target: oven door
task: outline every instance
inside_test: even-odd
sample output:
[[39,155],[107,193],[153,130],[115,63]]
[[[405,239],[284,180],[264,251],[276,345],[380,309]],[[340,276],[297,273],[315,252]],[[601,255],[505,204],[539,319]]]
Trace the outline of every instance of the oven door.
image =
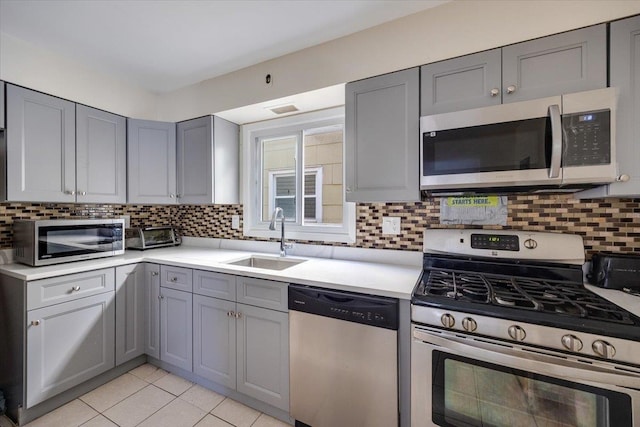
[[527,186],[559,186],[562,182],[561,160],[562,152],[561,97],[550,97],[536,100],[422,117],[420,121],[421,140],[421,168],[420,189],[427,190],[470,189],[492,187]]
[[412,386],[411,411],[412,427],[439,426],[491,426],[498,427],[531,426],[640,427],[640,370],[607,362],[572,359],[560,353],[519,346],[499,341],[455,333],[414,325],[412,329]]

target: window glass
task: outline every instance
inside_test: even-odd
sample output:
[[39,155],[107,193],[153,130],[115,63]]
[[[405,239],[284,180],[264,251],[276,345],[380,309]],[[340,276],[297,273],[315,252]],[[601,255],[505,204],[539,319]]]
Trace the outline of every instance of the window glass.
[[281,137],[267,138],[260,140],[262,164],[262,221],[269,221],[276,206],[284,209],[286,218],[295,221],[296,202],[295,198],[296,192],[296,165],[297,135],[290,135]]

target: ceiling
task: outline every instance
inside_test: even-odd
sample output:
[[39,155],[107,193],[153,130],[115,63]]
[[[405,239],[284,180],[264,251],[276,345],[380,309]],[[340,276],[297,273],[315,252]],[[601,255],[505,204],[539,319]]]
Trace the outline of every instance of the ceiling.
[[447,0],[404,1],[400,0],[289,0],[285,1],[261,0],[47,0],[0,0],[0,31],[75,60],[132,84],[157,93],[164,93],[340,37],[441,4]]

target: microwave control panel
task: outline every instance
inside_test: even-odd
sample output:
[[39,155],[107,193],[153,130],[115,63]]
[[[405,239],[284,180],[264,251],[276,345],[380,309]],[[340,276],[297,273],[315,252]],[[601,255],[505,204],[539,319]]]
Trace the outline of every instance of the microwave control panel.
[[564,145],[563,166],[578,166],[601,165],[609,164],[611,161],[611,114],[609,109],[596,111],[567,114],[562,115],[562,122]]

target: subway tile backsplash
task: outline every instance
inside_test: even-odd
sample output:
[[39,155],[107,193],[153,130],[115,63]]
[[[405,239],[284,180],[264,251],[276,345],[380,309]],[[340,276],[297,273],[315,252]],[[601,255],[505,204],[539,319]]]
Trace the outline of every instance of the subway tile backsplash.
[[[640,253],[640,199],[604,199],[578,200],[569,195],[511,195],[509,199],[507,225],[475,227],[495,230],[508,229],[557,232],[578,234],[583,237],[588,254],[599,251],[615,251]],[[11,226],[14,219],[58,219],[78,217],[117,217],[128,214],[132,227],[145,226],[172,225],[177,227],[184,236],[236,239],[245,239],[241,230],[232,230],[231,225],[231,215],[242,215],[242,205],[106,205],[84,204],[18,203],[0,203],[0,249],[10,248],[12,239]],[[408,203],[360,203],[357,208],[357,232],[355,244],[349,245],[338,243],[334,245],[370,248],[399,249],[417,251],[422,249],[422,232],[424,228],[460,228],[464,226],[446,226],[439,223],[440,199],[436,198],[422,202]],[[401,216],[401,235],[383,235],[381,225],[383,216]],[[298,241],[302,243],[315,243],[319,242]]]

